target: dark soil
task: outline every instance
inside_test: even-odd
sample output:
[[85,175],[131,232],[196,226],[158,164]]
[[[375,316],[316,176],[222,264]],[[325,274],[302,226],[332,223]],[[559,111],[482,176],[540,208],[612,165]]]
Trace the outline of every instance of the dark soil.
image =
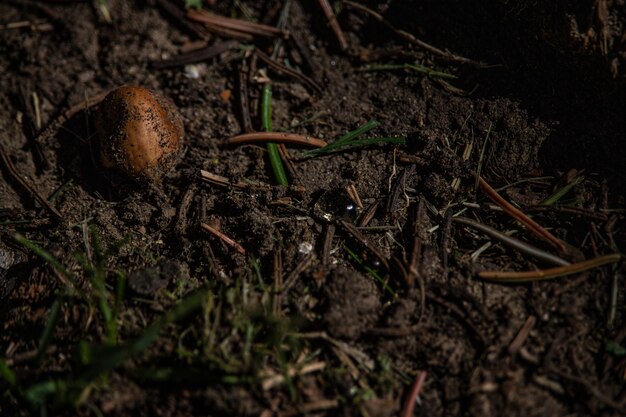
[[[623,0],[533,2],[528,0],[484,2],[471,0],[363,2],[395,26],[437,47],[484,64],[463,63],[421,49],[362,11],[338,1],[336,5],[349,47],[342,51],[317,2],[292,1],[286,23],[295,40],[282,41],[275,59],[306,75],[322,88],[273,71],[249,49],[226,43],[219,55],[192,65],[163,68],[160,63],[192,48],[200,39],[185,22],[164,11],[164,1],[11,0],[0,3],[0,147],[4,157],[0,180],[0,414],[153,416],[292,415],[400,416],[413,381],[425,370],[427,374],[414,415],[557,416],[618,415],[626,412],[626,324],[624,266],[619,262],[553,280],[505,285],[480,280],[479,270],[525,271],[552,267],[451,219],[460,214],[557,255],[557,251],[494,206],[478,186],[477,173],[515,205],[568,244],[567,260],[574,262],[620,252],[625,246],[626,174],[626,14]],[[86,99],[121,85],[139,85],[169,97],[180,111],[186,131],[184,155],[160,182],[143,184],[97,166],[95,123],[97,104],[83,111]],[[240,95],[245,80],[253,129],[261,131],[260,96],[264,75],[271,79],[273,128],[331,141],[375,118],[380,124],[369,137],[406,137],[406,145],[376,144],[307,159],[299,147],[288,147],[295,169],[288,187],[276,185],[265,145],[225,146],[226,139],[246,131]],[[206,8],[222,15],[276,25],[284,2],[220,1]],[[407,69],[364,71],[369,66],[407,63],[456,76],[448,80]],[[204,222],[242,245],[245,254],[200,227]],[[262,39],[242,43],[271,55],[275,41]],[[230,186],[204,182],[200,170],[225,177]],[[545,199],[575,182],[554,205],[542,205]],[[220,45],[227,40],[211,34],[208,45]],[[349,195],[349,186],[357,192],[363,208]],[[98,5],[105,4],[112,21],[108,21]]]

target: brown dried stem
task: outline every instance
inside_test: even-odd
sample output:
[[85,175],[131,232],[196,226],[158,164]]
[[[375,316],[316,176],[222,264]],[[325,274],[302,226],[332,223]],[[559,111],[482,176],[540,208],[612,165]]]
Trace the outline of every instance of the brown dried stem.
[[62,217],[61,213],[46,200],[31,184],[24,180],[13,164],[9,156],[2,145],[0,145],[0,158],[12,179],[16,182],[32,196],[44,209],[50,213],[55,220],[60,220]]
[[289,33],[274,27],[257,23],[236,19],[224,17],[204,10],[196,10],[190,9],[187,13],[187,17],[192,20],[205,24],[209,30],[216,29],[222,32],[262,37],[287,37]]
[[396,28],[381,15],[380,14],[365,6],[352,1],[344,0],[343,4],[367,14],[394,32],[400,37],[409,42],[427,51],[451,61],[479,66],[484,66],[486,64],[442,50],[419,39],[410,33]]
[[589,260],[569,265],[542,270],[518,272],[514,271],[482,271],[478,273],[479,277],[488,281],[506,283],[518,283],[552,279],[586,271],[606,264],[618,262],[622,259],[622,254],[611,254]]
[[527,227],[533,233],[550,244],[562,253],[566,253],[568,252],[564,243],[518,209],[513,206],[502,197],[481,177],[479,177],[479,183],[481,188],[493,202],[499,206],[508,214]]
[[328,144],[323,140],[307,136],[304,136],[296,134],[276,132],[256,132],[254,133],[248,133],[234,136],[226,140],[226,143],[230,145],[237,145],[249,143],[266,142],[288,143],[293,144],[321,148],[325,147]]

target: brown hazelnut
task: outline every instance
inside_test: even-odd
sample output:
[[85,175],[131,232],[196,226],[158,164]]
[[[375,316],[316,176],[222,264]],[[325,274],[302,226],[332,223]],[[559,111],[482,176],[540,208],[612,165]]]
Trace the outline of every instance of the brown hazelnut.
[[156,182],[176,164],[182,145],[184,130],[182,120],[173,103],[168,99],[153,91],[138,86],[122,86],[109,93],[102,102],[98,110],[96,118],[97,148],[99,161],[103,168],[119,171],[140,182]]

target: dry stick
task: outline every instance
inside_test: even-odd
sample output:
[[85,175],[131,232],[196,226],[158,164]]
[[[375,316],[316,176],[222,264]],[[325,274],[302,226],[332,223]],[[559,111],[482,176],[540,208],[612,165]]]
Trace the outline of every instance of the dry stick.
[[302,183],[293,163],[290,155],[285,145],[281,143],[276,145],[281,157],[288,172],[293,181],[296,185]]
[[427,375],[427,371],[420,371],[418,374],[404,403],[403,409],[401,413],[401,417],[409,417],[413,416],[416,400],[420,392],[425,381]]
[[324,13],[328,21],[331,28],[335,34],[339,42],[340,48],[345,51],[348,47],[348,44],[344,34],[338,22],[334,12],[331,6],[327,0],[317,0]]
[[152,66],[157,69],[169,68],[191,64],[207,60],[219,55],[228,50],[234,49],[239,46],[239,41],[230,40],[228,41],[220,42],[200,49],[185,53],[183,53],[169,59],[152,62]]
[[557,256],[551,254],[513,237],[504,234],[486,225],[479,223],[468,218],[459,216],[452,219],[455,222],[469,226],[484,233],[492,238],[497,240],[525,254],[549,263],[562,266],[570,265],[570,263]]
[[173,2],[169,0],[156,0],[157,4],[161,10],[174,19],[184,28],[190,33],[193,34],[202,39],[206,39],[209,35],[206,30],[200,25],[196,23],[188,21],[185,17],[185,12]]
[[274,254],[274,288],[272,300],[273,312],[276,316],[280,315],[281,305],[281,289],[283,285],[282,260],[282,256],[280,251],[276,251]]
[[44,142],[54,134],[58,126],[61,126],[79,112],[86,110],[100,103],[113,89],[110,89],[88,98],[81,102],[71,107],[60,115],[44,130],[37,136],[36,141],[40,143]]
[[399,36],[409,42],[425,50],[449,60],[466,64],[470,64],[478,66],[484,66],[484,63],[447,52],[433,46],[419,39],[407,32],[396,28],[381,15],[365,6],[348,0],[344,0],[343,3],[352,8],[365,13],[369,15],[394,32]]
[[375,246],[353,225],[345,220],[340,221],[341,226],[371,252],[373,253],[388,271],[389,269],[389,264],[387,260],[380,250]]
[[29,192],[34,199],[38,201],[41,206],[53,216],[56,220],[60,220],[62,217],[61,213],[44,198],[39,193],[31,184],[24,180],[13,164],[9,156],[5,151],[4,147],[0,143],[0,158],[11,177],[15,181],[24,189]]
[[307,45],[297,32],[293,31],[290,38],[295,45],[314,78],[317,78],[316,74],[317,74],[319,69],[318,66],[313,59],[311,55]]
[[351,183],[346,187],[346,191],[349,197],[359,209],[363,209],[364,207],[362,203],[361,199],[358,193],[358,191],[353,183]]
[[221,232],[205,223],[201,223],[200,226],[207,231],[220,239],[225,243],[238,251],[239,253],[244,254],[246,253],[246,250],[239,244],[231,238],[227,236]]
[[536,317],[531,315],[527,319],[522,327],[516,336],[510,344],[508,348],[508,352],[513,355],[517,353],[522,347],[524,343],[528,337],[530,332],[534,326],[536,322]]
[[622,259],[622,254],[611,254],[589,260],[569,265],[542,270],[518,272],[512,271],[482,271],[477,274],[480,278],[494,282],[498,282],[507,283],[507,282],[516,283],[552,279],[586,271],[606,264],[618,262]]
[[[323,370],[326,366],[326,362],[318,361],[305,365],[300,368],[293,367],[289,367],[287,372],[290,378],[297,376],[302,376],[311,373]],[[271,389],[282,384],[287,380],[284,374],[277,374],[268,377],[262,381],[261,385],[262,389],[266,391]]]
[[244,189],[249,188],[248,184],[240,182],[235,183],[231,182],[228,178],[215,174],[209,172],[204,170],[200,170],[200,175],[201,179],[214,184],[226,187],[232,187],[240,189]]
[[314,259],[315,257],[312,251],[295,267],[293,271],[290,272],[281,289],[281,293],[287,293],[296,281],[300,274],[306,270]]
[[325,228],[324,234],[324,238],[322,246],[322,265],[328,265],[330,262],[330,255],[332,247],[332,244],[335,233],[335,226],[331,224],[327,224]]
[[456,316],[459,321],[473,331],[476,337],[477,341],[481,343],[483,347],[488,346],[488,342],[486,338],[473,322],[471,320],[466,312],[458,307],[437,296],[428,293],[427,298],[448,309],[451,314]]
[[254,53],[271,68],[277,72],[284,75],[290,76],[296,79],[305,84],[318,93],[322,93],[322,89],[315,81],[301,73],[294,70],[278,62],[257,49]]
[[371,204],[364,213],[363,213],[358,221],[358,227],[366,227],[374,217],[379,206],[382,201],[382,199],[378,199],[378,200]]
[[618,411],[622,414],[626,413],[626,409],[623,403],[618,403],[603,393],[602,390],[584,378],[579,377],[559,370],[554,367],[547,368],[548,373],[553,373],[566,380],[580,384],[588,390],[590,394],[607,406],[614,409]]
[[186,13],[189,19],[219,28],[238,32],[255,36],[266,37],[276,37],[281,36],[286,38],[288,34],[287,32],[274,27],[257,23],[249,22],[243,20],[224,17],[204,10],[190,10]]
[[238,98],[241,113],[243,129],[245,133],[250,133],[254,131],[250,114],[248,84],[249,68],[248,70],[247,60],[244,59],[239,69],[237,78],[239,95]]
[[481,177],[479,177],[479,183],[482,189],[492,201],[502,208],[505,212],[526,226],[530,231],[534,233],[539,237],[546,241],[556,248],[562,253],[566,253],[568,252],[563,242],[530,218],[509,203],[502,197]]
[[234,136],[226,140],[226,144],[233,145],[238,145],[247,143],[268,142],[288,143],[319,148],[326,147],[327,143],[320,139],[296,134],[276,132],[257,132],[253,133],[250,133]]
[[607,218],[606,214],[594,212],[593,210],[576,207],[564,206],[528,206],[523,209],[527,212],[557,212],[570,214],[578,216],[582,216],[606,222]]
[[412,286],[415,281],[418,280],[420,295],[420,315],[418,323],[422,320],[425,314],[426,295],[424,279],[422,275],[419,272],[419,265],[421,260],[422,242],[419,236],[419,228],[424,217],[425,207],[423,200],[421,198],[415,209],[414,221],[412,233],[413,235],[413,242],[407,277],[408,283]]

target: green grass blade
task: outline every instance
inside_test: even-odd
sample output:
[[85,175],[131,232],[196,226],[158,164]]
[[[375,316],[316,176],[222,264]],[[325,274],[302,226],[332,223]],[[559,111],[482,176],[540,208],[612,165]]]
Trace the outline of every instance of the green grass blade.
[[[277,144],[272,142],[266,144],[269,155],[270,163],[272,167],[274,174],[278,184],[288,186],[288,181],[287,176],[285,171]],[[262,128],[267,132],[272,132],[272,92],[270,84],[265,84],[262,91],[261,114]]]
[[7,383],[13,387],[17,387],[17,379],[15,374],[8,366],[5,361],[4,361],[0,359],[0,377],[2,377]]
[[20,234],[16,234],[14,237],[17,242],[25,247],[29,249],[48,263],[55,269],[62,274],[67,278],[73,281],[73,277],[71,273],[55,258],[49,253],[33,242],[26,238]]
[[48,319],[44,328],[44,330],[40,338],[35,362],[40,365],[47,350],[51,342],[57,324],[59,319],[61,308],[63,301],[63,297],[58,297],[54,302],[48,314]]
[[163,329],[170,324],[181,319],[196,310],[200,309],[203,301],[207,295],[207,291],[201,290],[189,296],[171,309],[163,316],[151,325],[139,336],[124,345],[97,347],[92,348],[84,347],[82,352],[83,360],[87,361],[87,368],[81,378],[89,381],[104,373],[112,370],[119,366],[129,359],[146,350],[156,340]]
[[395,298],[396,294],[393,290],[384,279],[380,276],[376,270],[363,263],[356,253],[346,246],[343,246],[346,251],[351,258],[359,265],[365,269],[371,276],[383,286],[384,290],[388,292],[391,297]]
[[359,136],[379,126],[379,122],[375,120],[371,120],[354,130],[347,133],[339,138],[328,146],[339,146],[345,143],[350,141]]
[[584,179],[584,175],[579,175],[563,187],[556,191],[542,202],[541,205],[554,205],[574,187],[581,183]]
[[355,140],[336,146],[332,146],[334,143],[325,147],[306,152],[303,156],[307,157],[316,156],[334,153],[367,146],[375,144],[389,143],[405,145],[406,143],[406,138],[402,137],[383,137],[381,138],[368,138]]

